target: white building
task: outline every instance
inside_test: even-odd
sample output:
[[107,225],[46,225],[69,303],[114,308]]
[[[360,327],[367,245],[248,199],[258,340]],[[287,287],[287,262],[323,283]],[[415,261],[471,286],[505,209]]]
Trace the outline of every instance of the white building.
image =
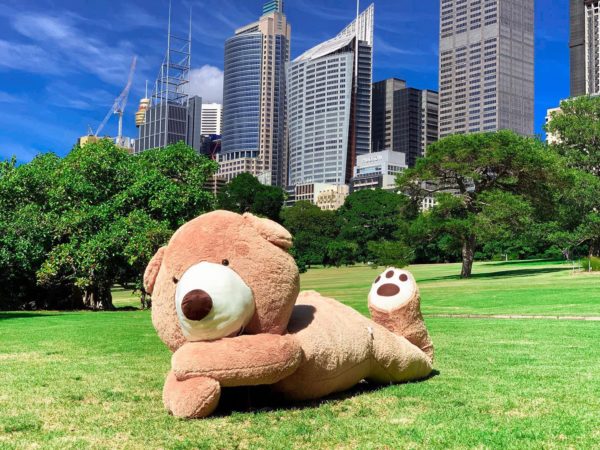
[[[547,110],[546,118],[545,119],[545,123],[548,124],[552,118],[554,114],[558,114],[562,111],[560,107],[555,107],[557,108],[551,108]],[[547,133],[546,136],[546,142],[549,144],[556,144],[560,142],[560,138],[554,134],[552,133]]]
[[383,151],[358,156],[356,166],[354,169],[354,175],[351,181],[351,192],[366,189],[372,189],[379,188],[391,190],[396,188],[396,176],[408,167],[406,163],[406,154],[402,152],[395,152],[391,150]]
[[371,142],[371,101],[373,30],[374,5],[371,5],[354,21],[334,38],[318,45],[304,53],[290,64],[287,75],[288,96],[289,150],[289,186],[314,183],[348,184],[358,155],[369,153]]
[[201,135],[221,135],[222,133],[223,108],[221,104],[216,103],[202,104],[201,121]]

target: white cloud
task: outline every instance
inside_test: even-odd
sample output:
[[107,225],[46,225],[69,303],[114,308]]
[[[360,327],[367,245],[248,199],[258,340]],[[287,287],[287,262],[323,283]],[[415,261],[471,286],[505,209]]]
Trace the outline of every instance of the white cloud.
[[10,94],[6,92],[0,91],[0,103],[21,103],[25,100],[23,98]]
[[198,69],[192,69],[190,72],[190,81],[188,89],[188,93],[191,95],[197,95],[202,97],[204,103],[222,103],[223,97],[223,71],[216,67],[208,65],[205,65]]
[[89,29],[79,24],[74,16],[67,15],[63,17],[33,13],[18,15],[13,24],[14,29],[23,36],[31,40],[32,44],[27,43],[0,41],[0,64],[13,69],[18,69],[38,73],[42,72],[51,73],[79,72],[84,71],[95,75],[102,80],[114,84],[123,84],[134,52],[129,42],[118,42],[115,46],[90,35]]
[[60,66],[56,60],[40,47],[32,45],[14,42],[10,42],[5,40],[0,40],[0,69],[19,70],[36,73],[51,74],[56,74],[60,73]]

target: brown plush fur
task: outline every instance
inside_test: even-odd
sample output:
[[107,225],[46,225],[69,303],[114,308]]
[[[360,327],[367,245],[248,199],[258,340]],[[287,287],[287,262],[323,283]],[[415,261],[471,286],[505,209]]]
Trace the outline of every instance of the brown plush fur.
[[[167,246],[159,251],[146,270],[144,281],[147,290],[153,297],[153,323],[160,337],[173,352],[172,367],[165,384],[163,398],[167,410],[177,417],[195,418],[209,416],[218,404],[222,387],[266,385],[294,400],[313,399],[350,388],[364,378],[384,383],[414,380],[426,377],[432,371],[431,358],[418,347],[429,351],[429,344],[423,346],[424,338],[414,337],[425,329],[419,310],[418,296],[409,303],[410,309],[388,313],[374,311],[374,322],[335,300],[322,297],[317,292],[304,292],[299,295],[299,274],[293,258],[286,251],[291,245],[291,235],[276,223],[247,214],[243,216],[226,211],[217,211],[199,217],[180,228],[174,235]],[[176,283],[189,267],[204,262],[220,264],[224,259],[252,291],[256,312],[242,335],[208,342],[187,342],[181,331],[175,305]]]
[[[418,347],[427,354],[431,361],[433,361],[434,351],[432,342],[423,319],[420,307],[420,296],[418,286],[414,294],[405,304],[394,310],[387,312],[379,309],[369,302],[369,308],[372,319],[398,335],[402,336]],[[406,273],[412,283],[416,284],[412,274]]]
[[161,338],[173,352],[186,342],[179,326],[174,301],[176,286],[175,280],[180,279],[184,272],[194,264],[204,261],[220,264],[225,259],[229,261],[229,267],[240,275],[253,292],[256,305],[255,315],[245,329],[246,334],[256,334],[261,333],[284,334],[299,290],[299,274],[296,264],[287,251],[267,241],[262,233],[271,226],[272,239],[283,242],[292,238],[285,229],[270,221],[259,230],[255,228],[256,221],[264,221],[248,214],[244,216],[225,211],[216,211],[199,217],[182,226],[172,237],[162,256],[162,263],[154,284],[146,282],[146,290],[152,294],[153,302],[152,315],[153,323]]

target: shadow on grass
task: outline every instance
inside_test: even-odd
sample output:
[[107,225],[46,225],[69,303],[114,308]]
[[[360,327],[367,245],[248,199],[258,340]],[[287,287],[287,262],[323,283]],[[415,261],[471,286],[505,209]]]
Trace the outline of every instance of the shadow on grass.
[[518,265],[541,264],[561,264],[566,261],[560,260],[552,260],[538,259],[536,260],[518,260],[508,261],[488,262],[481,265],[486,266],[510,266]]
[[53,313],[49,313],[27,312],[0,312],[0,320],[15,319],[29,318],[46,317],[58,316],[63,314]]
[[[472,274],[470,279],[500,279],[504,278],[527,277],[537,275],[569,271],[569,268],[549,268],[523,269],[506,270],[484,273],[476,273]],[[419,283],[423,282],[453,280],[461,280],[460,275],[451,275],[417,280]]]
[[254,413],[309,409],[318,407],[324,404],[334,403],[355,397],[360,395],[385,389],[389,386],[424,382],[439,375],[439,370],[433,370],[429,376],[423,379],[407,383],[389,384],[379,384],[363,380],[352,388],[345,391],[327,396],[323,398],[310,401],[295,402],[287,401],[280,395],[273,393],[269,386],[260,386],[229,388],[223,388],[218,408],[211,417],[225,417],[237,412],[242,413]]

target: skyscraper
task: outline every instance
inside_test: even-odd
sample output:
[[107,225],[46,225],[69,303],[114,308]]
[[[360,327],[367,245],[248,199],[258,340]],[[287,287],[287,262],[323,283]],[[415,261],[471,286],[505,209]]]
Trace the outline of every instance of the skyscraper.
[[439,137],[460,133],[509,129],[524,135],[532,135],[534,131],[534,0],[441,0],[439,79],[440,109]]
[[587,94],[592,95],[600,93],[600,0],[570,0],[570,50],[571,96],[578,96]]
[[136,116],[136,124],[139,129],[139,136],[135,143],[134,153],[138,153],[153,148],[161,148],[182,141],[199,151],[201,147],[201,98],[196,96],[192,97],[188,94],[187,86],[189,82],[191,59],[191,18],[188,32],[186,37],[176,35],[171,28],[171,14],[169,10],[169,21],[167,39],[167,50],[157,78],[151,98],[145,98],[141,100],[140,108]]
[[437,140],[438,130],[438,95],[436,91],[423,90],[407,87],[405,81],[393,78],[381,81],[373,84],[372,131],[372,151],[377,152],[387,150],[404,153],[409,167],[414,167],[417,158],[424,156],[427,146]]
[[222,135],[222,123],[223,109],[221,104],[215,103],[210,103],[208,104],[203,104],[202,107],[201,118],[202,116],[202,135]]
[[285,66],[289,62],[291,29],[283,12],[283,0],[270,0],[264,4],[262,17],[258,21],[236,30],[235,35],[227,40],[225,46],[224,73],[224,89],[222,150],[219,157],[220,167],[219,174],[229,179],[243,172],[254,173],[264,184],[275,185],[284,185],[286,172],[286,114],[285,107],[286,89]]
[[374,5],[371,5],[340,33],[332,39],[320,44],[304,53],[290,64],[288,77],[289,160],[290,185],[314,183],[348,184],[353,175],[353,170],[358,155],[369,153],[371,141],[371,95]]

